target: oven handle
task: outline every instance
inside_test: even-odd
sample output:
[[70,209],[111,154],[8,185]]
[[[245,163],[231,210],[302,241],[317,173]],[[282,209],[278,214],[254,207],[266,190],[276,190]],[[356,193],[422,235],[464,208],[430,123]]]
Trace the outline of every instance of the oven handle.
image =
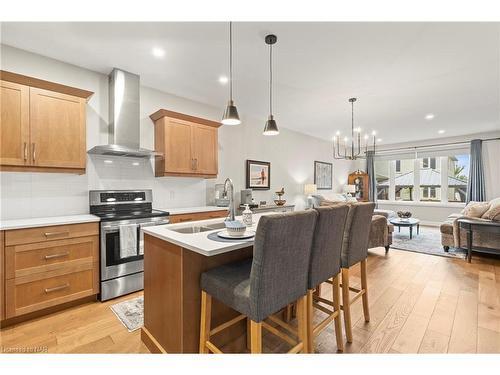
[[[136,223],[137,227],[141,228],[143,227],[159,225],[165,225],[170,223],[171,222],[168,219],[162,220],[148,222],[144,223]],[[119,231],[119,229],[120,225],[102,225],[101,228],[105,233],[115,232]],[[131,223],[129,224],[133,224],[135,223]]]

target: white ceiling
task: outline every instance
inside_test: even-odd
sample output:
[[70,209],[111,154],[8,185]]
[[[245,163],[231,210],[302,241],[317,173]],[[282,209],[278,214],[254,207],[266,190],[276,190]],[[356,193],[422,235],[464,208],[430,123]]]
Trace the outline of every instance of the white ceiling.
[[[265,23],[234,23],[234,97],[240,114],[260,118],[263,128],[268,112],[268,49],[263,39],[270,31],[278,36],[275,52],[275,113],[278,125],[330,140],[336,130],[350,132],[350,107],[347,99],[352,96],[359,97],[355,107],[355,125],[367,130],[377,130],[383,144],[467,134],[500,129],[500,23],[293,23],[289,22]],[[106,74],[115,66],[141,75],[142,84],[197,101],[220,107],[222,112],[227,100],[227,87],[218,83],[218,76],[228,73],[228,23],[2,23],[2,43],[44,55]],[[154,58],[150,52],[155,45],[164,48],[166,54],[163,59]],[[428,121],[423,118],[428,113],[436,114],[434,120]],[[443,135],[438,134],[439,129],[446,130]]]

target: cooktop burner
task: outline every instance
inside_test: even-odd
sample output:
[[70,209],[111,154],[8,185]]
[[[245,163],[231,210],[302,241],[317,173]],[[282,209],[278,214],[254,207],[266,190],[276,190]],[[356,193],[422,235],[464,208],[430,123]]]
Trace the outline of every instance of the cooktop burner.
[[100,217],[102,221],[110,221],[127,220],[148,218],[169,216],[168,212],[152,209],[152,190],[102,190],[98,191],[89,191],[90,213]]

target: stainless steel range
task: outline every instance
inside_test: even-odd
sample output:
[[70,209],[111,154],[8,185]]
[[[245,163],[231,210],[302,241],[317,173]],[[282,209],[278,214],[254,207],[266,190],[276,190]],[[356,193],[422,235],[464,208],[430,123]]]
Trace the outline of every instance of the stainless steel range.
[[143,259],[144,249],[142,228],[148,226],[169,224],[168,212],[152,209],[152,190],[96,190],[89,192],[90,213],[101,217],[100,230],[100,297],[102,301],[143,289]]

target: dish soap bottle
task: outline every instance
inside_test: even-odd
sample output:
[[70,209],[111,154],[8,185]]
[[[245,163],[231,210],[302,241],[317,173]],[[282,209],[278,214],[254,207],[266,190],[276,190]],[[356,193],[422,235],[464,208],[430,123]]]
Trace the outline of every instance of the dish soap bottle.
[[247,226],[251,226],[252,224],[252,212],[250,209],[248,204],[245,204],[245,209],[242,213],[243,223]]

